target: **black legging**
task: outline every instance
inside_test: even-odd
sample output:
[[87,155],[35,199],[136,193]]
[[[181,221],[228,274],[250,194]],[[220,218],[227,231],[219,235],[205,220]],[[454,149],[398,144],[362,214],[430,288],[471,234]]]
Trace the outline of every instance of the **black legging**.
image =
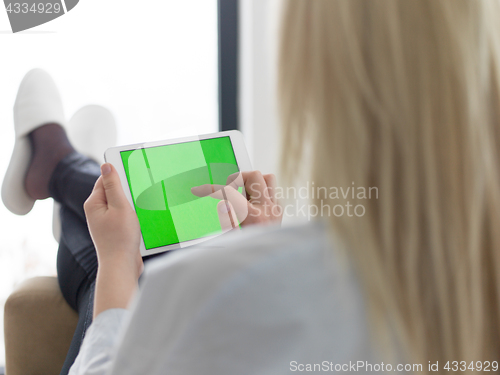
[[96,162],[78,153],[74,152],[65,157],[57,166],[49,183],[49,191],[51,195],[61,206],[60,214],[62,227],[57,260],[57,269],[59,285],[64,298],[73,309],[78,312],[79,320],[65,362],[61,371],[61,375],[67,375],[78,353],[86,331],[92,321],[95,283],[98,265],[96,251],[88,230],[83,204],[92,192],[95,183],[100,174],[100,167]]

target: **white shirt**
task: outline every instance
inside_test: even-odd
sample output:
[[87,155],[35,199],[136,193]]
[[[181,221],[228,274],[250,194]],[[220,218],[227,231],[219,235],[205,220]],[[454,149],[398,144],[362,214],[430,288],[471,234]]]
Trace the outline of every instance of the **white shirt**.
[[309,224],[285,229],[251,229],[224,235],[203,245],[178,251],[150,262],[145,269],[144,282],[131,310],[111,309],[100,314],[88,330],[79,354],[69,375],[98,374],[146,374],[150,375],[177,374],[231,375],[240,374],[286,374],[305,371],[307,365],[329,366],[373,359],[366,320],[363,298],[355,278],[347,267],[343,267],[328,238],[325,228],[319,224]]

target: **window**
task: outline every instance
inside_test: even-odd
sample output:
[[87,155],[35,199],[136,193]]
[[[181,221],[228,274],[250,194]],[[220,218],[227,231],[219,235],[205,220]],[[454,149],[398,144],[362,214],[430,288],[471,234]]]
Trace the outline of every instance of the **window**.
[[[216,132],[219,128],[219,98],[235,96],[236,71],[225,74],[235,92],[228,95],[219,92],[218,59],[233,54],[228,64],[236,66],[235,38],[222,57],[218,55],[218,43],[228,46],[227,42],[218,39],[217,26],[229,33],[231,28],[222,27],[226,21],[236,27],[237,23],[234,19],[237,0],[221,0],[219,9],[217,0],[176,0],[136,2],[81,0],[77,7],[64,16],[31,30],[13,35],[6,31],[0,32],[4,54],[0,71],[0,139],[8,141],[8,145],[0,150],[0,176],[4,175],[9,161],[14,139],[12,109],[19,83],[26,72],[35,67],[44,68],[53,76],[60,89],[68,119],[79,108],[87,104],[101,104],[111,109],[117,119],[120,144]],[[15,285],[25,279],[37,275],[55,275],[57,245],[51,233],[52,201],[38,201],[32,212],[24,217],[16,217],[0,204],[0,224],[3,236],[0,246],[0,319],[3,312],[3,304]],[[6,14],[0,11],[0,30],[11,30]],[[3,330],[0,334],[0,368],[4,365]],[[236,121],[220,127],[226,129],[236,127]],[[226,17],[218,26],[218,11]],[[221,11],[232,4],[233,8],[228,12]],[[231,105],[235,114],[236,106],[235,99]],[[221,111],[228,107],[221,104]]]

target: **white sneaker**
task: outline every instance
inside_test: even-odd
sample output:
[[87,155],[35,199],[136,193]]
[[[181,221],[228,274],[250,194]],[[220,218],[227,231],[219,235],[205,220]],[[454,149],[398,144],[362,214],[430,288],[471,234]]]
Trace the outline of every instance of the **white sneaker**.
[[[79,152],[89,157],[94,160],[99,164],[104,163],[104,154],[105,150],[116,145],[117,135],[116,122],[111,112],[104,107],[97,105],[89,105],[82,108],[75,113],[69,121],[66,131],[71,144]],[[60,205],[54,200],[53,217],[53,235],[56,241],[59,242],[61,233],[60,210]]]
[[56,123],[64,127],[66,122],[62,102],[58,89],[49,74],[40,69],[33,69],[26,74],[20,85],[14,107],[15,145],[7,171],[3,181],[1,194],[4,205],[12,212],[19,215],[24,215],[30,212],[35,202],[28,194],[25,189],[25,178],[31,159],[31,146],[27,135],[38,127],[50,123]]

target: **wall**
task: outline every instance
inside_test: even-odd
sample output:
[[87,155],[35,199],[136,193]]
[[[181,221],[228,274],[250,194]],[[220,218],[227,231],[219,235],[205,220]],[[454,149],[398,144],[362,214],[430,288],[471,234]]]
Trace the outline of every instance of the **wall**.
[[[267,173],[277,174],[279,186],[281,180],[279,170],[280,139],[276,97],[277,57],[281,4],[281,0],[240,0],[240,80],[239,107],[241,129],[244,135],[254,169]],[[288,198],[280,200],[282,207],[287,209],[287,213],[283,218],[283,226],[302,223],[310,219],[309,212],[309,199],[292,196],[286,194]],[[304,180],[304,185],[299,184],[294,188],[298,189],[306,184]],[[285,187],[282,192],[286,191]]]
[[240,104],[239,108],[241,129],[245,136],[247,147],[255,169],[260,170],[264,173],[277,173],[279,146],[279,136],[277,128],[276,97],[275,83],[276,79],[276,55],[280,0],[240,0],[240,90],[239,94]]

